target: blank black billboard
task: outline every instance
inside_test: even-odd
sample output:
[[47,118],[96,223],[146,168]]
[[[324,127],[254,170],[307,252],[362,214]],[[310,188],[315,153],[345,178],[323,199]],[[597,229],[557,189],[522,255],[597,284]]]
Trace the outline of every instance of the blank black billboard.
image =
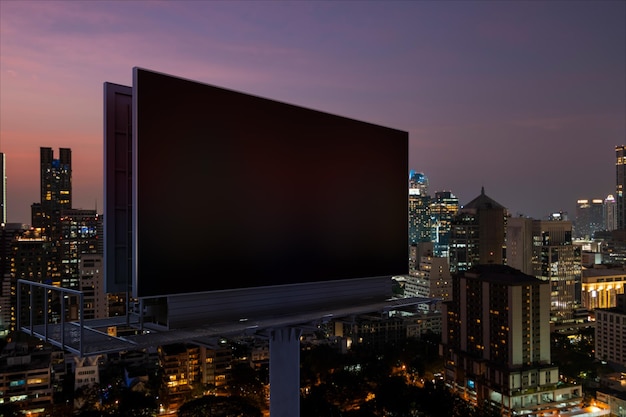
[[408,133],[401,131],[145,70],[135,67],[133,85],[133,127],[134,293],[139,297],[395,275],[407,273],[407,211]]

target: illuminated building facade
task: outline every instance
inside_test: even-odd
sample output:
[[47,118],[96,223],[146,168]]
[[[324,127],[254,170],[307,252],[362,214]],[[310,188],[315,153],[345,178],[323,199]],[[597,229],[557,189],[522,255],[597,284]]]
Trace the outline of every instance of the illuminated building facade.
[[452,273],[463,272],[475,265],[484,264],[503,264],[504,258],[506,219],[508,215],[507,209],[486,195],[483,187],[480,195],[459,209],[451,224],[450,243],[449,249],[450,269]]
[[605,230],[604,209],[604,201],[601,199],[578,199],[576,207],[576,218],[574,230],[574,238],[578,238],[590,240],[594,237],[595,232]]
[[[202,383],[212,385],[219,389],[224,388],[230,381],[233,357],[233,353],[232,346],[224,339],[218,339],[215,343],[209,344],[203,344],[200,348],[200,370]],[[267,358],[269,363],[269,343],[267,343]]]
[[537,278],[550,283],[551,289],[551,312],[553,320],[559,321],[572,319],[574,310],[580,306],[580,301],[582,258],[580,246],[573,245],[572,238],[572,222],[564,220],[558,220],[548,221],[534,220],[532,233],[533,253],[533,275]]
[[624,198],[624,193],[626,185],[626,146],[622,145],[615,148],[616,154],[616,193],[615,197],[617,216],[617,229],[622,229],[626,228],[626,210]]
[[444,357],[446,383],[463,398],[475,404],[489,403],[504,416],[536,415],[539,410],[545,413],[557,413],[561,409],[580,404],[582,392],[580,386],[568,386],[559,384],[559,368],[551,364],[550,339],[550,284],[506,265],[477,265],[453,282],[453,300],[443,304],[443,326],[441,351]]
[[54,159],[54,153],[52,149],[48,147],[40,147],[40,209],[39,216],[33,216],[32,225],[38,228],[44,228],[50,237],[55,237],[57,223],[56,221],[60,215],[61,210],[72,208],[72,172],[71,149],[67,148],[60,148],[60,154],[58,159]]
[[80,257],[84,254],[92,254],[101,253],[100,237],[98,233],[102,228],[102,220],[95,210],[69,209],[65,209],[60,212],[59,223],[61,239],[56,242],[58,249],[59,258],[58,259],[60,271],[60,285],[65,288],[77,289],[80,287],[79,270],[79,263]]
[[0,402],[15,404],[24,415],[33,416],[42,416],[50,413],[53,401],[53,390],[51,358],[51,352],[44,350],[29,352],[26,346],[12,344],[5,349],[3,356],[0,360]]
[[617,229],[617,206],[615,198],[613,195],[608,195],[604,200],[603,216],[604,218],[604,230],[611,231]]
[[421,242],[427,242],[431,240],[430,231],[430,205],[431,199],[428,193],[428,179],[424,174],[411,170],[409,177],[409,195],[408,202],[409,206],[408,210],[409,230],[409,245],[415,244]]
[[434,243],[434,255],[440,257],[449,258],[449,245],[452,221],[458,212],[459,208],[459,202],[457,197],[449,191],[440,191],[435,193],[434,199],[430,205],[431,227],[431,239]]
[[615,268],[608,268],[602,265],[595,265],[594,268],[582,269],[582,286],[581,297],[583,307],[592,310],[598,308],[609,308],[616,307],[617,303],[617,296],[624,293],[624,289],[626,285],[626,272],[623,267]]
[[406,297],[422,297],[437,298],[446,301],[451,299],[452,287],[452,280],[447,259],[439,257],[435,257],[431,255],[421,256],[417,269],[410,269],[409,274],[406,278],[404,293]]
[[596,359],[607,361],[622,367],[626,367],[626,294],[618,294],[616,307],[596,310],[595,343],[595,351]]
[[[51,278],[55,264],[51,260],[49,254],[52,250],[53,245],[49,238],[42,235],[38,229],[28,230],[12,242],[11,277],[12,306],[18,306],[16,284],[19,279],[27,280],[52,285]],[[36,324],[38,319],[43,320],[44,306],[44,300],[47,296],[39,292],[34,293],[33,300],[29,299],[29,295],[24,292],[20,302],[21,308],[20,317],[29,317],[28,309],[37,313],[33,316]],[[52,314],[58,313],[54,310],[55,304],[50,303],[48,308],[52,309]],[[15,326],[15,316],[13,316],[11,327]]]
[[159,363],[163,377],[161,397],[163,399],[165,407],[170,410],[176,410],[185,402],[190,395],[192,389],[192,385],[199,377],[200,368],[199,357],[199,346],[184,344],[174,344],[172,345],[162,346],[158,347]]

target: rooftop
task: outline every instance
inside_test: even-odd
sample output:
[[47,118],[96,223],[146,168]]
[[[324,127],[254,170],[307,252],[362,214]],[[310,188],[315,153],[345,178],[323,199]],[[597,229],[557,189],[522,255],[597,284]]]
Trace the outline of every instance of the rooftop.
[[546,283],[548,281],[543,281],[522,272],[509,266],[500,264],[483,264],[474,266],[469,270],[465,272],[465,278],[478,279],[484,281],[505,283],[511,285]]

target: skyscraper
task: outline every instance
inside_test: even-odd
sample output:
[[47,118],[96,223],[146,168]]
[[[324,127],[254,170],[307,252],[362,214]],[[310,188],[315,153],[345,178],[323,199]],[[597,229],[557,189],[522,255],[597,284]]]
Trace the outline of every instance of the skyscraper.
[[580,305],[581,277],[581,262],[580,247],[572,245],[572,226],[570,221],[534,221],[533,226],[533,242],[535,256],[534,273],[536,277],[551,283],[551,311],[553,318],[558,321],[572,318],[574,309]]
[[448,258],[449,256],[449,245],[451,225],[454,217],[458,213],[459,207],[459,202],[457,197],[449,191],[440,191],[435,193],[435,196],[430,205],[431,229],[431,239],[434,243],[434,256]]
[[0,153],[0,225],[7,223],[6,204],[6,168],[5,157],[4,153]]
[[57,228],[61,210],[72,208],[72,187],[71,183],[72,177],[71,149],[67,148],[60,148],[60,155],[58,159],[54,159],[54,154],[52,149],[47,147],[40,147],[40,211],[38,215],[35,214],[37,210],[33,209],[33,216],[32,223],[34,227],[40,227],[46,229],[48,235],[54,238],[54,234]]
[[572,318],[575,308],[580,306],[581,296],[581,247],[572,244],[572,222],[565,220],[554,220],[546,221],[527,218],[514,218],[508,220],[506,232],[507,236],[507,265],[551,284],[551,311],[552,319],[556,322],[562,322]]
[[431,199],[428,193],[428,178],[422,173],[411,170],[409,176],[409,206],[408,210],[409,216],[409,245],[416,244],[420,242],[427,242],[431,241],[430,222],[430,203]]
[[508,213],[507,209],[486,195],[483,187],[480,195],[462,207],[452,221],[451,228],[449,253],[451,273],[465,271],[478,264],[503,264],[504,260],[505,236],[505,226]]
[[620,146],[616,146],[616,193],[615,197],[617,209],[617,229],[622,229],[626,228],[626,210],[624,198],[624,193],[626,185],[626,148],[625,144]]
[[603,212],[604,222],[604,230],[611,231],[617,229],[617,209],[615,197],[611,193],[604,199],[604,208]]

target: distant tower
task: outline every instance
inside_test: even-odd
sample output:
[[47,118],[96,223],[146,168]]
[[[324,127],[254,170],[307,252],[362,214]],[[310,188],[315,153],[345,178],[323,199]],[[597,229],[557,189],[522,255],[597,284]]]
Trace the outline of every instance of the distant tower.
[[451,228],[449,254],[451,272],[455,273],[470,269],[473,265],[486,264],[504,264],[505,232],[506,218],[508,214],[507,209],[486,195],[483,187],[480,195],[459,209],[458,213],[452,221]]
[[604,224],[605,230],[611,231],[617,229],[617,210],[616,201],[614,196],[610,194],[605,198],[604,203],[604,209],[603,213],[604,217]]
[[512,218],[507,220],[506,239],[506,256],[507,265],[551,284],[551,315],[554,322],[560,322],[572,318],[575,308],[580,307],[581,293],[582,260],[580,246],[572,244],[572,222],[565,220],[536,220],[528,218]]
[[429,209],[431,199],[428,193],[428,179],[424,174],[411,170],[409,176],[409,205],[408,210],[409,216],[409,245],[415,244],[421,242],[426,242],[430,241],[430,216]]
[[71,182],[72,176],[71,153],[71,149],[65,148],[60,148],[60,155],[58,159],[54,159],[53,149],[41,146],[40,151],[40,217],[33,216],[32,222],[34,227],[41,227],[54,230],[61,210],[72,208],[72,187]]
[[448,258],[449,256],[449,245],[450,233],[452,221],[458,212],[459,208],[459,202],[457,197],[449,191],[440,191],[435,193],[435,197],[430,204],[431,230],[431,239],[434,243],[434,256]]
[[624,198],[624,193],[626,185],[626,146],[622,145],[623,146],[616,146],[616,193],[615,197],[617,210],[617,229],[626,229],[626,210]]
[[428,189],[429,183],[428,179],[425,174],[420,172],[416,172],[415,170],[411,170],[409,176],[409,189],[414,190],[419,190],[413,193],[420,195],[428,195]]
[[3,225],[7,222],[6,205],[6,170],[5,157],[4,153],[0,153],[0,176],[1,174],[0,181],[0,224]]
[[596,231],[604,230],[604,203],[602,199],[578,199],[576,207],[576,217],[574,235],[575,238],[588,239],[592,239]]

